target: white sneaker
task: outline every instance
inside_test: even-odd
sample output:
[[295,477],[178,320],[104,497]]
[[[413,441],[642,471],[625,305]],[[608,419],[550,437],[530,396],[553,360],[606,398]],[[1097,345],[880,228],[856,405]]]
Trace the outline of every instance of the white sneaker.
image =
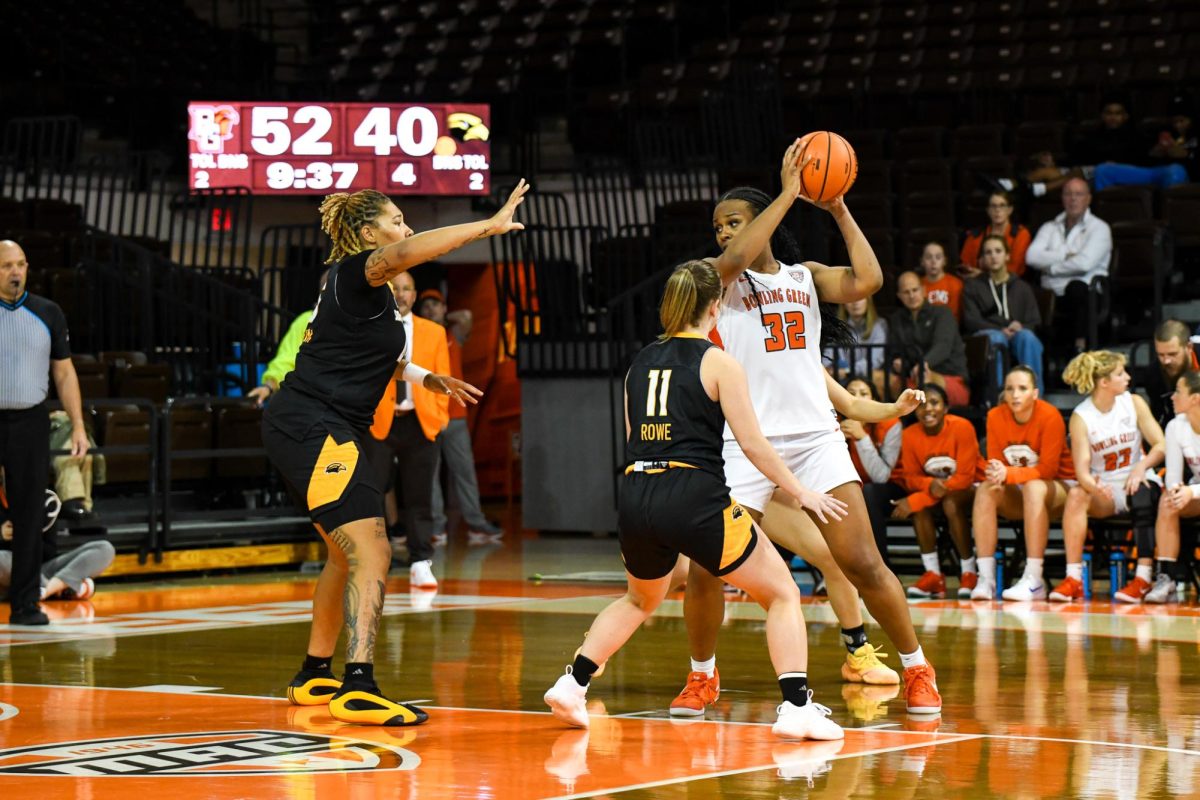
[[970,599],[974,601],[977,600],[994,600],[996,596],[996,586],[994,578],[980,576],[975,588],[970,593]]
[[587,687],[580,686],[571,674],[571,667],[567,666],[566,672],[544,695],[544,701],[551,707],[554,717],[573,727],[589,728],[589,720],[586,708],[586,695]]
[[1149,604],[1162,604],[1178,602],[1178,598],[1175,581],[1169,576],[1160,572],[1156,577],[1152,588],[1146,595],[1143,602]]
[[1027,602],[1035,600],[1045,600],[1047,595],[1044,582],[1036,582],[1027,576],[1023,576],[1019,581],[1002,593],[1003,599],[1007,601]]
[[410,588],[431,589],[437,589],[438,583],[431,569],[432,561],[430,560],[414,561],[410,567]]
[[812,702],[812,691],[808,690],[808,703],[800,707],[786,701],[777,708],[777,720],[772,729],[772,733],[780,738],[796,739],[836,740],[845,738],[843,729],[829,718],[832,710],[822,705]]

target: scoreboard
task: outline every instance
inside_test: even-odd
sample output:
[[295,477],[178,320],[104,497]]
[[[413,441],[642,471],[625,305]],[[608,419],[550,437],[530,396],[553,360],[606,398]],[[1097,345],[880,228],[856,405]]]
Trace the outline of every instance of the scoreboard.
[[408,104],[217,102],[189,102],[189,188],[249,187],[256,194],[317,194],[373,188],[388,194],[459,195],[486,194],[490,188],[490,107],[485,104]]

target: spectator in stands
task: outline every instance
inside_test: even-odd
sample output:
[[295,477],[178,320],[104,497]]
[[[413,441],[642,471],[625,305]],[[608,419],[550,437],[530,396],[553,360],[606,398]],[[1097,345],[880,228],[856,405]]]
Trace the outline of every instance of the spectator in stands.
[[[56,600],[89,600],[95,593],[94,578],[104,572],[115,559],[115,550],[109,541],[99,540],[86,543],[63,554],[50,557],[42,565],[40,571],[40,597],[41,601]],[[47,489],[42,533],[52,532],[62,504],[54,492]],[[12,551],[0,548],[0,593],[6,593],[11,583],[12,565]],[[3,492],[0,493],[0,538],[6,548],[13,540],[13,524],[7,517],[7,506],[4,502]]]
[[[450,403],[448,424],[437,440],[442,461],[446,466],[449,484],[453,489],[467,528],[469,544],[484,544],[498,542],[505,532],[486,518],[481,508],[472,442],[465,407]],[[463,309],[447,313],[447,305],[441,292],[436,289],[425,289],[419,296],[418,314],[422,317],[445,327],[451,376],[463,379],[462,352],[473,325],[473,316],[469,310]],[[435,535],[446,531],[445,501],[440,480],[435,477],[433,489],[432,508]]]
[[836,377],[841,377],[848,372],[856,375],[869,376],[881,393],[884,383],[885,348],[888,328],[886,320],[879,317],[873,299],[868,297],[850,303],[842,304],[838,310],[839,317],[845,320],[855,335],[857,343],[866,347],[852,351],[842,347],[828,349],[826,354],[834,363]]
[[[1067,564],[1067,578],[1051,594],[1049,599],[1063,601],[1081,598],[1074,581],[1080,573],[1089,519],[1101,519],[1128,513],[1131,519],[1138,553],[1136,577],[1119,590],[1112,586],[1114,601],[1140,603],[1152,586],[1155,523],[1162,483],[1155,471],[1165,457],[1164,435],[1144,399],[1128,391],[1130,380],[1123,355],[1105,351],[1090,351],[1076,356],[1063,372],[1063,380],[1081,394],[1089,395],[1073,412],[1068,426],[1077,484],[1069,490],[1062,520]],[[1018,599],[1040,599],[1041,575],[1030,577],[1027,566],[1025,590]],[[1151,446],[1147,453],[1143,448],[1143,440]]]
[[1180,562],[1180,519],[1200,517],[1200,372],[1192,369],[1177,378],[1172,407],[1177,414],[1165,428],[1166,489],[1159,503],[1155,532],[1158,567],[1154,585],[1144,598],[1144,602],[1157,604],[1178,602],[1176,583],[1187,580],[1186,557]]
[[[841,428],[850,446],[852,460],[863,483],[884,483],[888,481],[899,458],[902,428],[898,416],[876,423],[865,423],[849,417],[841,416]],[[854,398],[881,402],[878,390],[871,381],[860,375],[852,375],[845,383],[846,390]]]
[[906,590],[910,597],[937,598],[945,596],[946,586],[937,554],[937,532],[933,511],[940,507],[947,520],[952,540],[960,559],[960,596],[967,597],[976,586],[976,563],[972,554],[968,522],[973,499],[973,484],[981,470],[979,448],[974,429],[969,421],[959,416],[947,414],[948,402],[945,391],[937,384],[925,384],[925,402],[915,411],[920,424],[911,425],[902,432],[899,467],[893,473],[891,482],[863,486],[876,543],[886,542],[887,519],[912,519],[925,571],[919,581]]
[[[92,494],[93,485],[106,483],[106,463],[103,455],[90,453],[83,456],[59,455],[51,457],[55,478],[55,491],[62,503],[61,515],[70,520],[81,521],[90,519],[93,515],[94,504]],[[50,414],[51,424],[50,451],[69,449],[72,429],[69,415],[62,411],[55,411]],[[90,432],[88,438],[90,449],[97,446]]]
[[1141,368],[1136,375],[1136,384],[1146,392],[1153,416],[1164,430],[1175,416],[1173,399],[1178,380],[1185,372],[1198,368],[1197,360],[1190,339],[1188,326],[1180,320],[1166,319],[1155,330],[1153,344],[1158,365]]
[[1054,154],[1049,151],[1039,151],[1030,156],[1027,169],[1023,177],[1031,193],[1035,198],[1043,196],[1051,192],[1059,191],[1068,180],[1075,177],[1084,178],[1083,171],[1078,168],[1072,168],[1060,167],[1056,162]]
[[81,458],[89,450],[78,379],[71,360],[66,318],[57,304],[25,290],[29,267],[24,251],[14,240],[0,241],[0,362],[4,367],[0,372],[0,465],[8,475],[7,492],[13,522],[12,579],[9,600],[11,608],[10,624],[43,625],[50,621],[37,607],[39,596],[39,570],[42,563],[41,525],[45,484],[50,468],[49,448],[50,420],[45,404],[51,375],[63,407],[71,419],[70,455]]
[[960,274],[965,278],[973,278],[982,275],[985,269],[979,264],[981,247],[985,236],[999,236],[1004,239],[1009,254],[1008,269],[1013,275],[1023,276],[1026,270],[1025,255],[1032,238],[1028,228],[1012,221],[1014,204],[1012,196],[1008,192],[998,190],[989,194],[987,210],[989,225],[969,231],[960,252]]
[[913,386],[926,382],[942,386],[945,390],[951,405],[966,405],[971,400],[965,378],[967,372],[965,346],[952,313],[948,308],[926,302],[923,285],[915,272],[907,271],[898,276],[897,295],[903,307],[897,310],[889,317],[887,347],[892,395],[897,395],[906,381]]
[[1179,165],[1185,169],[1191,181],[1200,180],[1200,162],[1197,158],[1198,144],[1199,140],[1193,124],[1194,113],[1190,104],[1182,97],[1177,97],[1172,101],[1169,127],[1160,132],[1150,151],[1151,162],[1153,166]]
[[[276,391],[287,375],[294,369],[296,358],[306,330],[314,312],[307,310],[297,316],[292,322],[280,342],[275,356],[269,363],[262,377],[263,383],[249,392],[247,396],[255,400],[256,404],[261,407],[269,396]],[[319,280],[318,297],[323,290],[330,270],[326,268],[322,273]]]
[[1151,185],[1161,188],[1188,182],[1187,170],[1182,165],[1145,166],[1149,145],[1132,122],[1124,102],[1111,98],[1103,107],[1100,115],[1101,127],[1082,137],[1075,150],[1074,159],[1079,166],[1094,166],[1093,182],[1096,192],[1112,186],[1127,185]]
[[[437,438],[449,423],[449,396],[414,388],[410,382],[392,380],[378,408],[371,431],[378,445],[371,457],[379,486],[392,488],[391,501],[387,503],[387,523],[390,529],[399,520],[393,477],[393,456],[404,506],[405,528],[410,564],[410,588],[437,589],[437,582],[431,569],[435,535],[432,504],[433,486],[440,459]],[[400,318],[405,325],[406,343],[402,360],[429,366],[436,374],[449,374],[450,364],[445,331],[441,326],[411,314],[416,295],[412,273],[404,271],[390,280]]]
[[1042,273],[1041,285],[1063,300],[1058,303],[1056,325],[1059,340],[1072,341],[1076,351],[1082,351],[1087,345],[1087,317],[1089,285],[1097,276],[1107,276],[1113,250],[1111,229],[1108,224],[1090,212],[1091,193],[1085,180],[1071,177],[1062,187],[1063,212],[1040,227],[1026,254],[1027,264]]
[[[872,485],[887,485],[899,461],[903,429],[898,417],[875,423],[864,423],[849,417],[841,416],[841,428],[846,438],[850,451],[851,459],[865,487]],[[851,376],[845,383],[846,391],[855,398],[879,402],[879,394],[873,382],[861,376]],[[884,538],[876,537],[876,542],[886,564],[891,568],[886,545],[886,521],[880,531]],[[888,508],[881,513],[886,517]]]
[[923,249],[920,265],[920,271],[927,301],[933,305],[945,306],[951,310],[957,323],[961,320],[961,297],[963,282],[957,276],[947,273],[948,258],[945,247],[939,242],[931,241],[926,243]]
[[[1008,351],[1015,363],[1029,366],[1036,378],[1036,388],[1044,387],[1042,359],[1044,346],[1034,331],[1042,322],[1039,308],[1032,289],[1025,281],[1015,278],[1008,268],[1010,256],[1006,239],[1002,235],[990,234],[983,239],[980,263],[986,275],[969,280],[963,291],[963,329],[970,334],[988,336],[994,348]],[[998,387],[1004,384],[1003,358],[996,360]]]
[[1073,462],[1066,445],[1066,426],[1058,410],[1039,397],[1038,379],[1028,366],[1018,365],[1009,370],[1003,381],[1003,403],[988,411],[986,433],[987,455],[983,481],[976,490],[972,514],[972,525],[978,562],[978,583],[971,595],[972,600],[990,600],[996,597],[996,548],[998,536],[998,518],[1023,521],[1027,558],[1026,570],[1039,571],[1043,562],[1051,521],[1061,518],[1068,492],[1067,481],[1074,481]]

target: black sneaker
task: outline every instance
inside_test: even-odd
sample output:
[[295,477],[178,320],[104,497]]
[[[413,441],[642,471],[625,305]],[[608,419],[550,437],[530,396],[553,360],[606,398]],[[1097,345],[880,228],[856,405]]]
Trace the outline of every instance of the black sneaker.
[[15,625],[37,626],[49,624],[49,617],[36,606],[18,609],[13,608],[10,618],[10,624]]

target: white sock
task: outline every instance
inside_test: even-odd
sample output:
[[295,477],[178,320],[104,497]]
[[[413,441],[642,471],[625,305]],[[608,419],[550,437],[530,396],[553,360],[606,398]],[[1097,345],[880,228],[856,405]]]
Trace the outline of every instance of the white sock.
[[1024,577],[1029,578],[1032,583],[1037,584],[1041,584],[1043,579],[1043,567],[1044,559],[1040,558],[1027,558],[1024,573]]
[[1083,566],[1081,561],[1080,563],[1068,563],[1066,566],[1066,576],[1082,582],[1082,570]]
[[924,567],[927,572],[932,572],[940,575],[941,571],[937,552],[931,553],[922,553],[921,557]]
[[995,578],[996,560],[994,555],[989,557],[977,557],[978,574],[981,579],[987,579],[994,582]]
[[1136,577],[1148,582],[1152,582],[1152,565],[1146,565],[1138,564],[1135,573]]
[[910,654],[900,653],[900,658],[902,665],[905,669],[927,663],[922,649],[919,645],[917,650]]
[[691,658],[691,672],[704,672],[709,679],[715,676],[715,670],[716,658],[715,655],[706,661],[698,661]]
[[975,557],[973,556],[964,559],[960,559],[961,573],[977,573],[977,562]]

